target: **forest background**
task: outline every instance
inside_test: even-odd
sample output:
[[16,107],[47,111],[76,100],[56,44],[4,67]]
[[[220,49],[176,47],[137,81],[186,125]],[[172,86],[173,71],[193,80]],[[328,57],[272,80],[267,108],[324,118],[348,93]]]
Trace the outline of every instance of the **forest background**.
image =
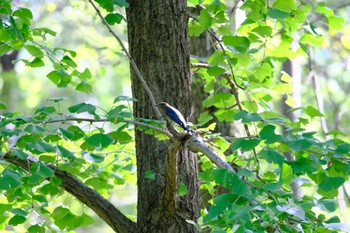
[[[184,232],[202,231],[221,232],[267,231],[294,232],[349,232],[349,210],[350,190],[348,179],[350,174],[349,153],[349,101],[347,95],[350,89],[350,31],[349,16],[350,4],[345,1],[266,1],[258,0],[236,1],[204,1],[188,0],[188,10],[192,77],[189,102],[175,101],[179,85],[173,94],[160,92],[154,87],[150,86],[157,101],[167,100],[181,110],[208,145],[212,153],[220,155],[219,161],[210,160],[204,152],[198,154],[199,178],[188,181],[177,176],[175,199],[199,195],[199,206],[177,224],[186,225]],[[166,227],[166,220],[159,218],[148,227],[140,216],[142,203],[137,195],[138,183],[134,129],[161,142],[168,141],[166,132],[176,135],[163,121],[157,118],[155,113],[145,116],[135,115],[135,105],[150,101],[151,97],[135,98],[131,89],[130,58],[122,44],[129,48],[130,37],[126,9],[133,9],[132,1],[2,1],[0,3],[1,20],[0,43],[1,67],[1,146],[0,227],[3,231],[60,232],[126,231],[115,228],[105,219],[67,193],[54,169],[68,172],[98,192],[118,209],[123,215],[137,223],[142,232],[162,224]],[[149,167],[142,172],[144,182],[156,182],[161,172]],[[151,11],[158,17],[166,17],[156,10],[159,2],[155,1]],[[199,184],[202,192],[196,193],[187,182]],[[160,68],[152,67],[154,73],[166,72]],[[141,69],[142,76],[147,72],[142,64],[137,64]],[[147,74],[145,82],[154,83]],[[155,153],[165,147],[154,147]],[[103,19],[115,34],[111,34]],[[154,110],[149,102],[149,112]],[[165,161],[161,168],[167,170]],[[173,73],[168,79],[177,77]],[[141,60],[133,56],[137,63]]]

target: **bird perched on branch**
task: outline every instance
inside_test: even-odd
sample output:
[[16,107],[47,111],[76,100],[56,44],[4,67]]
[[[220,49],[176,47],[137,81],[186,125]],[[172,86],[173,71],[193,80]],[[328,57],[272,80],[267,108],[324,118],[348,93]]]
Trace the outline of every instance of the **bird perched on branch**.
[[166,115],[173,121],[183,128],[185,130],[188,132],[189,132],[189,130],[186,122],[182,114],[177,109],[165,102],[162,102],[156,105],[159,106],[164,110]]

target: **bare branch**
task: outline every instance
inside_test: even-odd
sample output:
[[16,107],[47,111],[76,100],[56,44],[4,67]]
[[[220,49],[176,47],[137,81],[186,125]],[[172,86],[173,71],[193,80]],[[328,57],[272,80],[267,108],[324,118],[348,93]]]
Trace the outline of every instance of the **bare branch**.
[[158,119],[162,119],[162,116],[157,106],[156,107],[156,102],[152,92],[148,86],[145,80],[145,79],[138,68],[135,62],[131,56],[121,40],[118,36],[112,29],[107,22],[100,11],[97,7],[93,2],[92,0],[89,0],[90,4],[91,4],[102,21],[108,29],[109,31],[118,42],[129,59],[130,62],[137,76],[142,84],[143,87],[147,93],[149,97],[152,104],[152,106],[156,114]]
[[145,123],[139,122],[132,120],[124,120],[124,122],[130,123],[136,125],[144,126],[154,130],[160,132],[164,134],[170,139],[174,136],[166,130],[150,125]]
[[[111,122],[107,119],[100,119],[82,118],[63,118],[61,119],[50,120],[44,121],[38,121],[35,123],[40,124],[44,124],[64,122],[70,121],[77,122],[88,122],[92,123],[97,122]],[[172,138],[174,136],[166,130],[159,128],[155,126],[133,120],[124,120],[125,123],[128,123],[136,125],[144,126],[146,127],[162,133],[166,135],[168,138]]]
[[223,168],[227,168],[230,171],[235,172],[235,171],[230,164],[222,159],[215,150],[211,149],[203,140],[199,135],[193,134],[190,139],[186,142],[187,147],[193,152],[200,152],[202,153],[210,159],[213,163],[219,167]]
[[[115,232],[122,233],[132,233],[137,232],[137,227],[136,223],[130,220],[113,205],[109,201],[103,197],[96,191],[79,180],[71,174],[65,171],[60,170],[58,167],[49,164],[45,164],[46,166],[54,171],[54,175],[62,180],[60,187],[67,191],[90,208],[108,224]],[[14,156],[11,156],[10,152],[8,152],[1,158],[8,162],[20,167],[28,171],[29,171],[32,164],[38,162],[38,159],[31,155],[25,160],[21,160]]]

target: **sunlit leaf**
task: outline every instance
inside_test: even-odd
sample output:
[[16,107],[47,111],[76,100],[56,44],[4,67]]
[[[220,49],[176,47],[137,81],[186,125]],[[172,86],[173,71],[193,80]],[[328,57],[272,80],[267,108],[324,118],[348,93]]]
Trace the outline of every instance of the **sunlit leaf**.
[[188,191],[186,186],[182,181],[179,185],[177,193],[178,193],[178,196],[183,196],[187,195]]
[[114,141],[112,137],[106,134],[98,133],[99,134],[95,134],[87,138],[86,141],[87,143],[97,148],[104,148],[108,146]]
[[123,16],[117,13],[110,13],[106,15],[105,18],[105,19],[109,25],[119,24],[122,21],[123,17]]

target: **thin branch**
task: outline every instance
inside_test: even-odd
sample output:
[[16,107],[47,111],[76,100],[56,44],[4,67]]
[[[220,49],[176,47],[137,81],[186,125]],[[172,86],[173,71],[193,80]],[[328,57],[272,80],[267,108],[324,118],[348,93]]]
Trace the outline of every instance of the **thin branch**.
[[162,119],[162,116],[157,106],[156,107],[156,102],[152,92],[148,86],[145,80],[145,79],[138,68],[135,62],[131,56],[121,40],[118,36],[112,29],[103,16],[101,12],[93,2],[92,0],[89,0],[89,2],[93,7],[105,26],[109,29],[108,30],[116,39],[129,59],[130,62],[133,68],[143,87],[147,93],[149,97],[152,104],[152,106],[156,114],[158,119]]
[[[107,119],[100,119],[82,118],[66,118],[62,119],[59,119],[43,121],[38,121],[34,123],[40,124],[59,123],[63,123],[68,121],[81,122],[88,122],[92,123],[99,122],[111,122]],[[162,133],[166,135],[168,138],[172,138],[174,136],[166,130],[159,128],[155,126],[133,120],[124,120],[125,123],[128,123],[136,125],[144,126],[146,127]]]
[[238,3],[242,0],[237,0],[230,12],[232,14],[236,9],[238,5]]
[[155,126],[140,122],[132,120],[124,120],[124,122],[130,123],[136,125],[144,126],[154,130],[160,132],[164,134],[170,139],[174,136],[166,130],[156,127]]
[[[219,167],[227,168],[232,171],[234,171],[231,165],[225,161],[212,149],[207,145],[199,135],[195,134],[191,135],[187,134],[182,134],[178,133],[174,136],[166,130],[150,125],[145,123],[132,120],[124,120],[124,122],[132,124],[146,127],[162,133],[166,135],[169,139],[176,138],[181,141],[183,139],[189,139],[187,142],[189,149],[193,152],[201,152],[205,155],[215,164]],[[79,122],[83,121],[92,123],[95,122],[110,122],[106,119],[100,119],[78,118],[65,118],[65,119],[42,121],[38,121],[34,123],[41,124],[56,123],[60,122],[71,121]]]
[[[96,191],[79,180],[76,177],[69,173],[61,170],[57,167],[53,165],[43,164],[54,171],[54,175],[62,180],[60,187],[67,191],[90,208],[110,226],[115,232],[124,233],[132,233],[137,232],[137,224],[129,219],[114,206],[108,200],[103,197]],[[21,160],[14,156],[11,156],[10,152],[8,152],[1,158],[6,161],[17,166],[21,167],[29,172],[32,164],[38,162],[38,159],[33,156],[29,155],[27,160]]]
[[213,163],[219,167],[223,168],[227,168],[228,170],[234,172],[235,174],[235,171],[230,164],[222,159],[215,150],[211,149],[203,140],[199,135],[195,134],[193,134],[190,139],[186,142],[187,147],[193,152],[200,152],[202,153],[210,159]]

